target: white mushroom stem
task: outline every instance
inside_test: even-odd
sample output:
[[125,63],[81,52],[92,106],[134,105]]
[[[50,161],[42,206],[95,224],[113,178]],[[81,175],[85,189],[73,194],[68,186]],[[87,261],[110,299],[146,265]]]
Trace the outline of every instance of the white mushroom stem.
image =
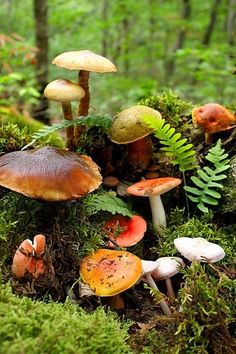
[[[70,151],[74,151],[74,128],[73,126],[71,127],[67,127],[66,130],[66,135],[67,141],[66,145]],[[73,120],[73,116],[72,112],[71,103],[69,102],[62,102],[62,109],[65,121],[66,120]]]
[[169,277],[165,279],[166,282],[167,292],[170,298],[171,298],[175,299],[176,297],[172,284],[171,280]]
[[149,196],[149,200],[151,208],[152,216],[152,221],[153,223],[156,227],[159,234],[162,234],[163,232],[162,228],[165,227],[166,227],[166,216],[165,212],[160,195],[152,195],[154,196]]
[[[163,312],[166,316],[171,316],[171,312],[169,307],[164,299],[161,299],[159,303],[161,308]],[[150,286],[152,288],[160,292],[155,282],[152,277],[149,273],[148,273],[144,275],[144,276],[147,282]]]

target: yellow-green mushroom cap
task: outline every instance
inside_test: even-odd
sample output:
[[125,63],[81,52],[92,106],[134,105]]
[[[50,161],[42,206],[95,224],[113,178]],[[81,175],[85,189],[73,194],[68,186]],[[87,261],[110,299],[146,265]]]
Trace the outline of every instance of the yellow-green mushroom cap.
[[124,110],[117,115],[112,124],[109,134],[112,141],[118,144],[126,144],[131,143],[143,138],[152,133],[153,129],[149,127],[142,119],[146,116],[151,116],[157,119],[162,119],[161,114],[157,111],[149,107],[141,105],[137,105],[132,107],[131,107]]

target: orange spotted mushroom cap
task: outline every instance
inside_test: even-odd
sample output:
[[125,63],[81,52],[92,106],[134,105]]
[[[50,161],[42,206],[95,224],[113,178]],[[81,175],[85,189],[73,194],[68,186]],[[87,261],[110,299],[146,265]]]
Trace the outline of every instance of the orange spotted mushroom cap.
[[129,252],[104,249],[98,249],[93,253],[88,255],[83,258],[80,268],[80,274],[83,281],[88,284],[97,296],[113,296],[126,290],[133,286],[142,275],[142,264],[140,259],[136,256]]
[[177,186],[182,182],[179,178],[169,177],[161,177],[159,178],[150,179],[146,180],[142,180],[132,185],[127,188],[127,192],[132,195],[138,196],[142,196],[147,197],[157,195],[161,195],[169,191]]
[[81,155],[65,150],[52,147],[44,147],[42,148],[25,151],[17,151],[6,154],[0,157],[0,185],[27,196],[35,199],[39,199],[47,201],[65,201],[79,198],[91,192],[99,187],[102,182],[102,178],[99,171],[99,167],[93,161],[89,156]]

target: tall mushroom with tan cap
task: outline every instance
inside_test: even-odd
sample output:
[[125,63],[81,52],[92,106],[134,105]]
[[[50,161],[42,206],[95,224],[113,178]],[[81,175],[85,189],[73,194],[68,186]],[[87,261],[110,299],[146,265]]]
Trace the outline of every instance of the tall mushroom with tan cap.
[[[45,89],[44,92],[45,97],[53,101],[60,102],[62,106],[62,109],[65,120],[73,120],[73,116],[72,112],[71,103],[73,101],[80,101],[84,97],[85,93],[83,89],[79,85],[75,84],[68,80],[62,79],[57,79],[48,84]],[[68,127],[66,129],[67,141],[66,145],[72,152],[74,149],[74,127]]]
[[150,137],[150,133],[152,133],[153,129],[147,126],[147,125],[142,119],[142,117],[149,116],[155,117],[157,119],[161,119],[161,114],[157,111],[149,107],[140,105],[135,106],[131,107],[124,110],[117,115],[112,124],[109,134],[110,138],[114,143],[119,144],[127,144],[127,150],[128,160],[130,165],[136,165],[136,168],[141,171],[145,169],[151,161],[152,153],[152,142]]
[[29,197],[46,201],[64,201],[76,199],[86,195],[99,187],[102,182],[102,176],[100,175],[99,168],[91,158],[85,155],[80,155],[66,150],[50,147],[45,147],[26,151],[17,151],[6,154],[0,157],[0,185],[14,191]]
[[[84,89],[85,95],[80,102],[78,110],[78,116],[87,116],[89,108],[90,97],[89,88],[89,76],[90,72],[103,73],[112,72],[116,72],[117,70],[116,66],[112,62],[106,58],[88,50],[81,50],[79,51],[73,51],[65,52],[59,55],[53,59],[52,63],[59,67],[71,70],[79,70],[79,75],[78,82],[80,86]],[[77,126],[75,130],[75,137],[78,142],[80,136],[83,129],[81,126]]]
[[168,177],[162,177],[160,178],[151,179],[147,180],[143,180],[132,185],[127,188],[127,192],[132,195],[137,196],[148,197],[150,203],[152,215],[152,221],[155,226],[160,234],[164,231],[162,230],[166,225],[166,217],[164,208],[161,199],[161,195],[165,193],[178,186],[181,182],[180,178]]

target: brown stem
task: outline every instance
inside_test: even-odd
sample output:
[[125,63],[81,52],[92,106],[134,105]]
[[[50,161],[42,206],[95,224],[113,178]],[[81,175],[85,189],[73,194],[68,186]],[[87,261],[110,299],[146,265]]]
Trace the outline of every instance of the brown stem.
[[[66,146],[70,151],[74,151],[75,144],[74,143],[74,127],[70,127],[66,128],[66,138],[67,136]],[[62,103],[62,109],[65,121],[66,120],[73,120],[73,116],[72,111],[71,104],[70,102],[68,103]]]
[[151,160],[152,156],[152,142],[150,136],[147,136],[134,142],[128,144],[127,147],[127,151],[129,163],[130,165],[134,165],[139,168],[137,169],[144,170],[145,170],[149,164]]
[[114,310],[123,310],[125,306],[124,300],[122,298],[120,294],[118,294],[111,297],[107,297],[106,299],[106,302],[111,309]]
[[[82,89],[84,89],[85,94],[83,98],[81,100],[78,109],[78,117],[83,116],[87,116],[88,114],[90,98],[89,87],[89,77],[90,71],[80,70],[78,79],[78,83]],[[77,125],[79,126],[75,126],[75,141],[77,147],[79,144],[80,137],[84,131],[85,127],[84,125]]]

